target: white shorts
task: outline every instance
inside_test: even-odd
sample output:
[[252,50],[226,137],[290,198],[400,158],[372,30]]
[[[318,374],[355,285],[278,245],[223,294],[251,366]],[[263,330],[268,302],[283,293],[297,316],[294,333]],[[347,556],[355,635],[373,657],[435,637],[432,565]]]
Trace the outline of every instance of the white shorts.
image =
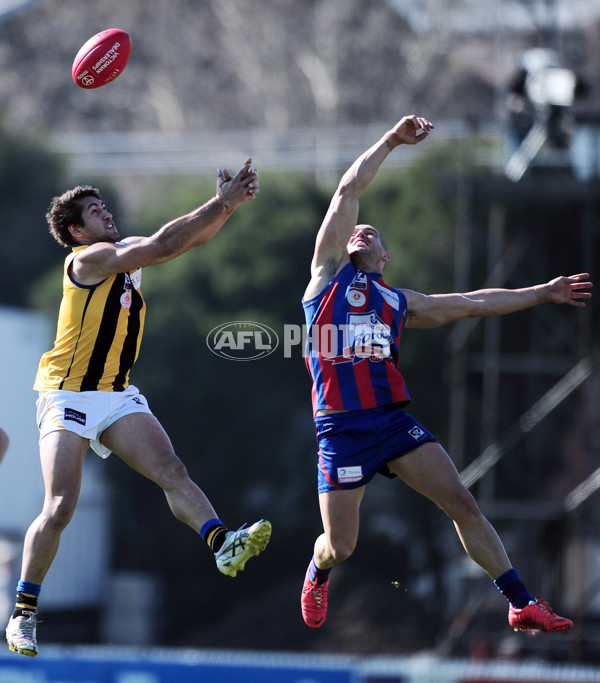
[[123,392],[96,391],[77,392],[64,390],[53,390],[39,393],[37,401],[37,422],[40,433],[40,440],[49,433],[63,430],[73,432],[89,440],[91,448],[102,458],[107,458],[112,452],[98,441],[103,431],[120,418],[133,413],[143,413],[152,414],[146,399],[135,386],[131,385]]

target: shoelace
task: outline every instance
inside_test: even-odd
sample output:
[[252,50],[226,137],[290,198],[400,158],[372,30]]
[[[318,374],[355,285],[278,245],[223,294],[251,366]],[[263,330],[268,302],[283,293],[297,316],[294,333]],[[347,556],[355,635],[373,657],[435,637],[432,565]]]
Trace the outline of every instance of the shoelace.
[[[236,552],[240,547],[243,552],[246,547],[249,534],[244,528],[245,525],[235,532],[234,532],[230,539],[226,541],[221,552],[224,554],[230,553],[232,558],[236,556]],[[245,533],[240,533],[243,529]]]
[[535,606],[541,611],[546,613],[548,614],[552,614],[552,609],[550,605],[546,602],[543,600],[538,600]]
[[323,585],[316,584],[311,584],[311,591],[313,599],[319,608],[321,607],[323,599]]
[[20,619],[19,622],[18,633],[19,637],[24,638],[30,640],[34,640],[34,630],[37,622],[34,615],[30,614],[26,619]]

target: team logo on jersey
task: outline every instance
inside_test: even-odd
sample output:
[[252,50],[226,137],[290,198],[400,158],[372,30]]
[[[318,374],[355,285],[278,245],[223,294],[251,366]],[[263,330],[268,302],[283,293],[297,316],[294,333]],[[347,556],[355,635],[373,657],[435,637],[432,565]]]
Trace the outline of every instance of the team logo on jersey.
[[338,483],[342,484],[346,484],[355,482],[360,481],[363,477],[362,466],[352,466],[348,467],[341,467],[337,468]]
[[141,285],[142,269],[139,268],[131,273],[125,272],[124,291],[120,298],[121,306],[126,309],[130,309],[132,302],[132,298],[131,291],[134,289],[139,290]]
[[347,300],[351,306],[359,307],[364,305],[366,301],[366,297],[365,293],[356,289],[349,289],[346,295]]
[[131,306],[132,300],[131,292],[129,290],[125,291],[124,291],[120,298],[120,302],[122,307],[128,310]]
[[350,289],[365,290],[368,288],[368,279],[365,273],[359,270],[357,270],[355,275],[349,287]]
[[390,357],[392,340],[390,327],[382,321],[375,312],[361,314],[349,314],[348,319],[347,332],[348,338],[343,352],[344,358],[354,358],[355,362],[366,359],[373,361],[380,361]]
[[425,432],[419,427],[415,426],[408,430],[408,434],[410,434],[416,441],[420,440],[425,436]]
[[[375,362],[388,360],[392,357],[393,339],[390,327],[380,319],[376,313],[372,311],[365,313],[348,314],[346,324],[340,326],[326,325],[319,328],[319,334],[311,328],[310,335],[307,339],[310,355],[316,355],[333,364],[350,363],[355,364],[364,360]],[[342,353],[338,352],[341,343]]]

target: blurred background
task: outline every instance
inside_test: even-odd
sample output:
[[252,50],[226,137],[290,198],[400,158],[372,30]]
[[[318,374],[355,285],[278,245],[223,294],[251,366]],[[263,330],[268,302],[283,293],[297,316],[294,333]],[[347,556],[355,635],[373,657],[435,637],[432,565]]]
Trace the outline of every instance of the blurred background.
[[[508,629],[506,603],[487,576],[466,558],[448,518],[398,481],[374,481],[364,498],[360,542],[353,557],[333,572],[330,610],[326,625],[316,632],[304,627],[298,597],[320,523],[316,492],[316,450],[310,404],[310,384],[299,347],[287,358],[281,349],[255,362],[231,362],[211,354],[205,341],[210,330],[231,320],[255,321],[283,334],[284,326],[303,324],[301,297],[306,286],[315,235],[340,176],[353,160],[405,114],[420,113],[437,125],[427,144],[394,152],[361,199],[361,220],[381,228],[392,255],[385,279],[392,285],[427,292],[467,291],[485,286],[521,287],[584,271],[597,281],[600,214],[600,0],[228,0],[5,0],[0,3],[0,359],[4,388],[0,396],[0,423],[12,441],[0,471],[0,611],[7,620],[13,602],[24,532],[41,507],[43,492],[38,460],[33,383],[39,357],[53,342],[65,253],[49,235],[44,216],[51,197],[80,182],[98,185],[123,235],[147,234],[212,197],[218,166],[235,172],[249,155],[260,172],[262,190],[256,201],[242,206],[210,245],[143,274],[148,313],[141,357],[131,373],[189,469],[230,528],[267,516],[275,527],[270,547],[235,580],[221,576],[202,540],[172,517],[159,489],[124,466],[115,455],[104,463],[92,453],[86,462],[81,503],[42,590],[40,643],[178,647],[366,656],[426,654],[472,661],[541,662],[600,666],[600,496],[600,386],[597,299],[584,309],[544,306],[509,316],[405,333],[401,365],[413,400],[411,410],[445,445],[530,589],[576,622],[570,633],[532,638]],[[115,82],[92,92],[76,88],[70,73],[73,56],[91,35],[110,26],[130,32],[134,46],[128,66]]]

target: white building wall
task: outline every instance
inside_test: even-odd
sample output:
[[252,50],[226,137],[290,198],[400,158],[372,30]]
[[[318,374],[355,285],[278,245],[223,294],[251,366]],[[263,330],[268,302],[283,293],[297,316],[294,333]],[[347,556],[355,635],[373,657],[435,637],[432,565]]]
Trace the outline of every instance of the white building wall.
[[[40,355],[51,347],[54,329],[41,314],[0,306],[0,375],[2,382],[0,393],[0,425],[10,437],[9,449],[0,468],[0,584],[0,620],[8,609],[12,609],[16,585],[19,576],[23,540],[26,530],[41,510],[44,493],[39,457],[35,402],[36,395],[32,387]],[[58,554],[43,584],[42,597],[44,609],[66,609],[102,603],[109,562],[109,511],[105,469],[110,464],[102,461],[90,451],[85,463],[82,489],[78,508],[72,521],[63,534]]]

